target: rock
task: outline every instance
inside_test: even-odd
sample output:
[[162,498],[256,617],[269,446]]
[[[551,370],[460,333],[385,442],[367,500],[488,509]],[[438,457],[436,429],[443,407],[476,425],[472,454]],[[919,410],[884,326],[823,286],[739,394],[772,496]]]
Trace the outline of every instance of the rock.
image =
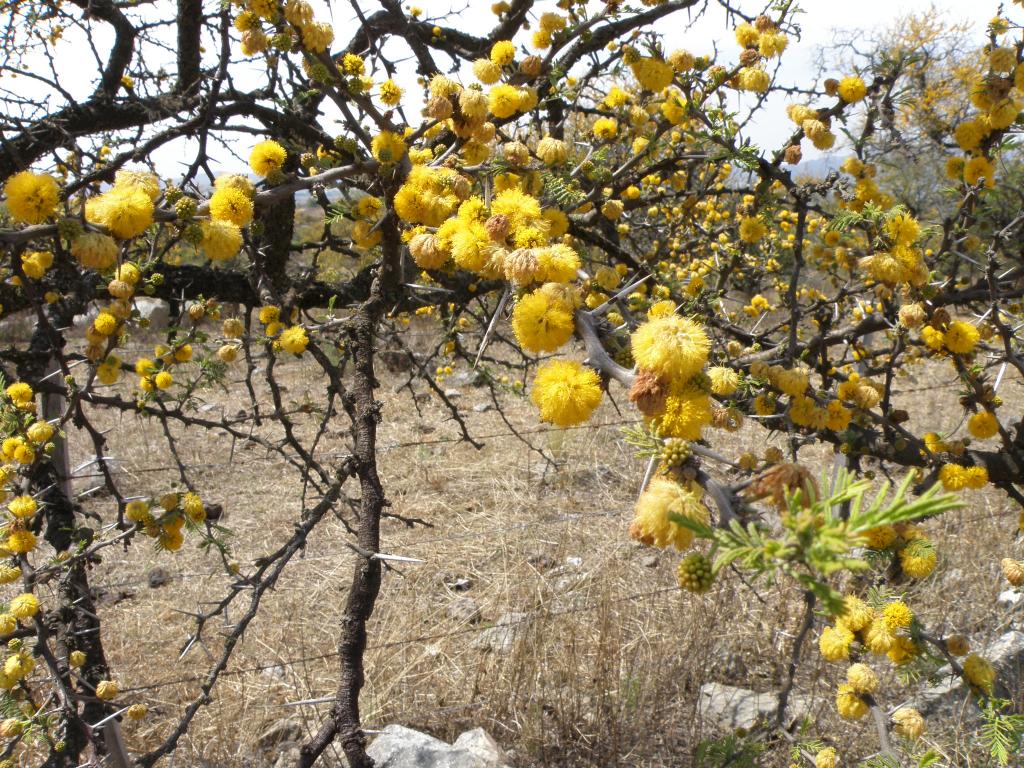
[[481,370],[473,370],[469,371],[461,371],[453,375],[450,379],[451,383],[456,386],[471,386],[478,387],[483,385],[488,381],[486,376]]
[[277,680],[284,680],[287,676],[287,669],[281,665],[275,665],[262,670],[260,674],[265,677]]
[[293,720],[282,719],[267,727],[257,738],[257,745],[264,750],[269,750],[285,742],[298,742],[303,734],[300,724]]
[[1007,589],[999,594],[997,600],[997,606],[1007,609],[1011,609],[1015,607],[1024,599],[1024,595],[1014,589]]
[[652,554],[644,557],[640,560],[641,566],[648,568],[654,568],[658,566],[659,560],[657,555]]
[[460,597],[455,600],[448,606],[447,615],[452,618],[461,623],[478,623],[482,618],[482,613],[480,607],[474,599],[469,597]]
[[490,736],[480,728],[464,733],[452,745],[426,734],[395,724],[387,726],[370,745],[367,752],[378,768],[508,768],[502,751]]
[[170,312],[168,303],[162,300],[145,297],[139,297],[135,299],[135,306],[139,312],[139,319],[148,321],[148,328],[151,330],[162,330],[166,328],[170,320]]
[[460,748],[465,750],[485,761],[485,765],[502,766],[508,758],[494,739],[482,728],[478,728],[462,733],[456,740],[452,746],[456,749]]
[[507,612],[499,618],[495,626],[483,631],[473,643],[473,647],[480,650],[487,650],[498,653],[506,653],[511,651],[526,625],[528,614],[516,612]]
[[546,570],[552,568],[555,564],[554,558],[544,550],[538,549],[527,553],[526,559],[529,564],[534,566],[539,570]]
[[[728,730],[745,729],[750,730],[759,722],[774,718],[778,703],[778,692],[760,692],[714,682],[701,685],[699,704],[700,715],[706,720],[714,721],[719,727]],[[808,698],[791,695],[787,708],[787,727],[794,722],[810,714],[811,708]]]
[[[942,716],[963,715],[965,708],[973,717],[977,717],[977,708],[963,706],[971,700],[970,688],[960,677],[954,674],[949,665],[939,669],[936,675],[941,682],[924,690],[911,700],[910,705],[918,709],[925,717],[937,715]],[[1024,632],[1013,630],[1003,634],[986,648],[978,650],[979,654],[991,662],[996,670],[996,694],[1019,691],[1024,675]]]
[[456,592],[461,592],[468,591],[473,585],[473,581],[469,578],[460,576],[449,571],[442,571],[435,575],[436,581],[446,588]]
[[575,568],[579,568],[583,563],[583,558],[576,556],[570,556],[566,558],[566,564],[571,567]]
[[165,569],[157,567],[151,570],[147,576],[149,587],[152,589],[156,589],[166,584],[170,581],[170,577]]
[[472,410],[477,413],[484,413],[492,410],[492,404],[484,402],[486,403],[479,403],[473,406]]
[[462,397],[462,393],[459,389],[450,388],[445,390],[444,391],[444,395],[447,399],[452,400],[457,399]]
[[272,764],[274,768],[293,768],[299,761],[301,756],[299,743],[290,741],[282,743],[277,749],[275,758]]

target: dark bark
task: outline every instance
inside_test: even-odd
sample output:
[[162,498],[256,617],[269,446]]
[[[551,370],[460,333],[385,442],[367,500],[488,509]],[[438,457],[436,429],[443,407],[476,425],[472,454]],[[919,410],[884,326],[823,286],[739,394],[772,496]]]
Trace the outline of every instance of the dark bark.
[[372,768],[375,762],[365,753],[365,737],[361,729],[359,695],[365,681],[364,666],[368,620],[372,614],[381,584],[381,561],[373,557],[380,549],[380,519],[387,502],[376,466],[376,442],[381,404],[374,398],[374,390],[378,385],[374,371],[374,344],[377,328],[400,283],[401,271],[401,242],[393,202],[394,186],[388,193],[388,214],[382,224],[382,256],[369,298],[358,309],[350,330],[353,369],[351,386],[342,398],[342,403],[351,420],[356,470],[361,490],[357,527],[359,552],[340,623],[339,652],[340,680],[335,702],[325,722],[314,736],[302,746],[298,766],[305,768],[312,765],[334,739],[339,738],[350,768]]

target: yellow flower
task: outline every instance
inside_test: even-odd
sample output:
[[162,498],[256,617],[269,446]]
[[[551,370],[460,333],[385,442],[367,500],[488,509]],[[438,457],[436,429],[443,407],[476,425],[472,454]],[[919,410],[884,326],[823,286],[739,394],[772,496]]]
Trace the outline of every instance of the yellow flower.
[[5,542],[6,548],[11,552],[17,554],[22,554],[32,551],[36,545],[36,537],[28,530],[17,529],[10,532]]
[[665,436],[681,438],[687,440],[700,440],[702,428],[711,422],[712,416],[710,399],[706,392],[694,386],[685,383],[674,385],[666,398],[664,412],[656,419],[660,433]]
[[740,381],[739,374],[731,368],[723,366],[713,366],[707,371],[710,381],[710,387],[713,394],[722,397],[726,397],[735,393],[739,386]]
[[37,503],[33,497],[28,495],[22,495],[15,498],[9,503],[8,508],[11,513],[14,517],[23,519],[32,517],[37,510]]
[[401,136],[391,131],[383,131],[374,138],[371,143],[371,150],[374,157],[382,163],[387,164],[394,163],[400,160],[405,154],[407,149],[406,145]]
[[839,617],[839,621],[852,632],[856,632],[861,630],[868,626],[871,622],[873,617],[873,612],[868,604],[856,596],[850,595],[844,596],[843,610]]
[[970,354],[974,349],[980,337],[978,329],[973,325],[963,321],[957,320],[950,323],[944,335],[944,344],[948,350],[956,354]]
[[861,101],[866,95],[867,89],[865,84],[861,78],[857,76],[848,76],[841,79],[838,86],[838,93],[841,99],[848,103],[853,103]]
[[160,186],[158,177],[153,173],[146,171],[119,170],[115,176],[114,187],[123,189],[128,188],[134,188],[143,191],[154,203],[160,195]]
[[674,76],[674,69],[666,62],[650,57],[642,57],[630,65],[633,74],[644,90],[659,92],[671,84]]
[[520,89],[510,85],[503,84],[492,87],[488,94],[488,108],[491,114],[500,119],[505,119],[511,117],[520,109],[521,97]]
[[587,421],[601,400],[602,394],[600,379],[596,372],[574,361],[553,360],[543,364],[538,370],[531,396],[532,401],[540,410],[541,420],[562,427],[573,426]]
[[205,520],[206,516],[206,511],[200,496],[192,492],[188,492],[183,495],[181,502],[182,510],[192,523],[199,524]]
[[695,535],[689,529],[670,520],[669,515],[676,514],[704,525],[709,523],[709,513],[701,500],[702,490],[694,484],[681,485],[663,477],[654,477],[637,502],[633,521],[630,527],[630,536],[648,546],[665,547],[671,545],[678,550],[684,550],[692,544]]
[[501,76],[501,66],[488,59],[482,58],[473,62],[473,72],[477,79],[484,85],[492,85],[498,82]]
[[896,734],[906,739],[913,740],[919,738],[923,733],[925,729],[925,722],[923,717],[916,709],[908,708],[901,708],[892,714],[892,719],[895,725],[894,730]]
[[34,617],[39,609],[38,599],[32,593],[24,593],[12,599],[9,606],[9,612],[18,619],[26,619]]
[[113,236],[120,239],[129,239],[142,233],[153,223],[154,203],[147,193],[139,187],[115,187],[105,193],[87,201],[85,211],[87,220],[91,223],[106,227]]
[[995,181],[995,169],[993,163],[987,158],[983,156],[971,157],[965,164],[963,171],[963,177],[965,182],[970,185],[975,185],[982,179],[986,181],[986,186],[990,188],[994,187]]
[[576,278],[580,265],[580,260],[578,255],[570,246],[560,243],[548,247],[539,249],[537,255],[538,267],[537,280],[541,282],[562,283],[568,283]]
[[116,682],[108,680],[101,680],[96,687],[96,697],[104,701],[108,701],[116,697],[119,692],[119,687]]
[[308,346],[309,340],[304,327],[300,325],[295,325],[282,332],[278,340],[281,348],[290,353],[298,355],[302,354]]
[[265,177],[281,169],[287,157],[287,153],[283,146],[274,140],[265,140],[255,145],[250,153],[249,164],[253,171],[261,177]]
[[567,160],[569,151],[568,145],[562,140],[553,138],[549,136],[546,136],[537,143],[536,154],[546,165],[553,166],[559,165],[563,163]]
[[201,223],[202,235],[200,246],[210,260],[221,261],[230,259],[237,255],[242,245],[242,234],[240,228],[232,222],[219,219],[213,219]]
[[987,693],[991,693],[996,676],[995,669],[989,661],[973,652],[965,658],[962,665],[964,676],[969,683]]
[[210,200],[209,208],[211,217],[215,220],[227,221],[239,227],[246,227],[252,219],[253,213],[253,202],[249,197],[239,190],[229,187],[223,187],[215,191]]
[[528,226],[537,221],[541,216],[541,208],[538,200],[516,188],[509,188],[500,192],[492,201],[491,210],[492,214],[506,216],[509,220],[511,230],[514,231]]
[[743,67],[738,74],[739,90],[749,91],[757,93],[763,93],[767,91],[770,85],[771,79],[770,75],[763,69],[759,67]]
[[882,612],[882,617],[889,629],[893,631],[909,627],[913,620],[913,613],[906,604],[901,601],[895,601],[886,605]]
[[119,249],[117,243],[109,236],[95,232],[87,232],[80,235],[73,240],[70,247],[71,253],[83,267],[102,271],[108,269],[116,263]]
[[595,137],[602,140],[610,140],[616,137],[618,130],[618,122],[613,118],[607,117],[603,117],[598,119],[594,122],[592,130]]
[[869,694],[873,693],[878,689],[879,683],[879,679],[877,673],[864,663],[855,663],[848,668],[847,673],[847,681],[852,687],[854,691],[860,694]]
[[13,219],[18,222],[28,224],[40,224],[51,216],[56,208],[59,196],[59,187],[57,181],[48,174],[36,174],[29,171],[22,171],[8,178],[4,186],[7,208]]
[[574,329],[574,322],[572,310],[565,302],[551,297],[542,290],[538,289],[520,298],[512,314],[512,327],[517,339],[524,350],[532,352],[553,352],[567,342],[572,336]]
[[899,556],[904,573],[913,578],[919,579],[924,578],[931,574],[936,567],[937,559],[934,545],[926,539],[921,538],[911,541],[899,551]]
[[757,217],[744,217],[740,220],[739,231],[740,239],[744,242],[754,244],[760,241],[766,233],[766,227]]
[[633,332],[631,339],[633,357],[639,367],[653,372],[660,378],[682,382],[686,382],[701,370],[707,361],[710,348],[710,342],[703,328],[693,320],[676,315],[650,319]]
[[396,106],[401,100],[403,91],[394,81],[389,79],[380,84],[379,91],[379,96],[382,103],[389,106]]
[[504,66],[509,64],[515,59],[515,46],[511,41],[507,40],[496,41],[490,50],[490,59],[493,63],[499,66]]
[[158,389],[163,390],[168,389],[173,383],[173,376],[167,371],[161,371],[153,377],[153,382]]
[[815,756],[815,768],[836,768],[837,764],[837,756],[835,748],[831,747],[826,747],[818,752]]
[[117,318],[107,312],[100,312],[93,322],[93,327],[97,333],[104,337],[109,336],[116,331],[118,324]]
[[850,645],[854,638],[853,633],[843,625],[838,624],[834,627],[826,626],[819,637],[819,650],[822,656],[826,661],[835,662],[848,659]]
[[838,689],[837,694],[836,701],[838,713],[843,719],[854,720],[862,718],[869,710],[868,706],[857,694],[852,685],[846,684],[841,684]]

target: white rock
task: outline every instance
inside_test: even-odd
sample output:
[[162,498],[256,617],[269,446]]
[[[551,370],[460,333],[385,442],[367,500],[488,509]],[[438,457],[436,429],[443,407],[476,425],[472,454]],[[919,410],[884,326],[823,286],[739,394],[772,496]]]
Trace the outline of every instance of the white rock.
[[[715,722],[721,727],[728,730],[745,729],[750,730],[760,721],[769,721],[774,718],[778,703],[778,692],[759,692],[715,682],[703,684],[700,690],[699,711],[702,718]],[[791,695],[787,707],[787,726],[809,714],[811,709],[809,700],[803,697]]]
[[[951,667],[947,666],[937,671],[938,684],[927,688],[915,697],[912,703],[925,717],[932,715],[948,716],[956,713],[958,717],[969,714],[973,717],[977,715],[977,708],[970,704],[972,698],[969,687],[961,678],[953,673]],[[996,668],[996,684],[1012,693],[1019,691],[1022,679],[1022,666],[1024,662],[1024,632],[1014,630],[1005,633],[978,652]]]
[[426,734],[395,724],[387,726],[368,747],[367,753],[379,768],[507,768],[504,754],[491,737],[479,728],[462,734],[452,745]]
[[495,626],[483,631],[472,644],[474,648],[501,653],[505,653],[511,651],[526,625],[528,615],[524,613],[508,612],[501,616]]
[[997,600],[997,605],[1003,608],[1012,608],[1019,604],[1024,597],[1021,593],[1014,589],[1007,589],[999,594]]
[[168,303],[162,300],[148,297],[137,297],[134,303],[140,314],[140,319],[149,320],[149,330],[160,330],[164,329],[168,326],[170,319],[170,311]]

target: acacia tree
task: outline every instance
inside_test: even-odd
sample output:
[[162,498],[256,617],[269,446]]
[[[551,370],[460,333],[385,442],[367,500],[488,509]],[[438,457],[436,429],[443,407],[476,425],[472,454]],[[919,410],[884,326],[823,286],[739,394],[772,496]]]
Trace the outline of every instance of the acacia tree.
[[[390,513],[377,465],[376,358],[399,361],[442,400],[467,441],[477,444],[434,372],[461,361],[484,371],[513,370],[526,381],[542,420],[564,427],[586,422],[607,392],[624,386],[639,415],[627,438],[651,461],[630,534],[646,544],[683,550],[707,540],[679,564],[680,586],[704,593],[725,565],[790,580],[805,605],[771,733],[784,728],[786,704],[820,608],[835,621],[820,633],[819,648],[828,660],[946,658],[990,706],[1002,695],[990,665],[958,639],[933,636],[904,602],[870,584],[926,577],[936,565],[935,547],[912,521],[954,508],[949,492],[995,485],[1021,503],[1022,425],[1001,411],[998,388],[1006,370],[1020,371],[1021,213],[1014,211],[993,230],[984,204],[999,191],[998,159],[1016,127],[1024,88],[1019,24],[994,20],[969,87],[972,110],[949,129],[950,211],[941,222],[921,222],[875,182],[867,138],[904,106],[892,96],[915,76],[914,59],[863,61],[820,87],[777,82],[777,62],[796,30],[792,4],[719,3],[736,38],[719,52],[672,50],[658,29],[693,22],[710,6],[701,0],[538,7],[530,0],[498,4],[486,35],[384,0],[371,12],[351,3],[357,31],[347,41],[304,0],[138,4],[79,0],[7,4],[0,178],[4,179],[2,314],[31,317],[31,338],[2,347],[6,582],[16,584],[0,620],[9,648],[3,670],[6,755],[75,767],[88,754],[124,756],[114,724],[118,715],[145,716],[144,703],[123,701],[103,650],[103,628],[89,592],[88,567],[110,546],[206,544],[238,581],[197,623],[192,640],[236,603],[244,607],[197,697],[168,725],[164,742],[134,760],[145,767],[172,753],[211,694],[265,597],[327,514],[340,513],[359,556],[338,615],[340,683],[335,702],[298,762],[309,766],[337,739],[352,767],[369,766],[358,710],[368,627],[382,579],[380,523]],[[179,488],[127,488],[110,467],[98,413],[131,413],[175,450],[183,426],[252,439],[283,458],[302,481],[302,510],[290,539],[249,566],[235,566],[204,494],[179,460]],[[913,431],[892,398],[899,370],[925,364],[963,391],[968,438]],[[896,712],[894,744],[871,666],[858,660],[837,692],[838,713],[853,720],[873,711],[885,759],[911,754],[924,723],[912,709]],[[92,525],[70,491],[65,435],[86,435],[113,501]],[[734,431],[748,417],[789,436],[790,456],[709,448],[712,430]],[[279,375],[295,354],[313,359],[325,383],[322,403],[295,412],[285,407]],[[243,366],[250,406],[242,416],[213,418],[197,408],[202,387],[224,382],[228,366]],[[177,313],[153,357],[123,358],[142,325],[137,298],[170,300]],[[746,130],[774,93],[791,94],[792,136],[783,147],[758,149]],[[848,128],[853,152],[840,173],[810,182],[799,177],[803,148],[832,149],[840,125]],[[800,462],[800,450],[816,442],[835,446],[837,472],[826,488]],[[916,469],[894,497],[864,504],[871,476],[902,466]],[[401,333],[414,315],[437,322],[438,342],[428,356],[414,354]],[[324,225],[310,238],[296,231],[296,199],[302,194],[324,212]],[[341,423],[349,434],[346,456],[322,450],[324,435]],[[84,93],[69,81],[83,60],[96,65]],[[172,148],[186,167],[173,175],[158,162]],[[415,68],[423,93],[402,86],[401,69]],[[238,154],[248,156],[250,172],[222,172]],[[1007,579],[1024,582],[1024,565],[1008,557]],[[827,749],[803,756],[820,766],[835,758]],[[478,344],[466,347],[465,328],[479,328]],[[348,506],[342,489],[358,486],[358,501]],[[501,390],[501,376],[483,373],[486,385]],[[270,404],[256,398],[259,381],[270,390]]]

